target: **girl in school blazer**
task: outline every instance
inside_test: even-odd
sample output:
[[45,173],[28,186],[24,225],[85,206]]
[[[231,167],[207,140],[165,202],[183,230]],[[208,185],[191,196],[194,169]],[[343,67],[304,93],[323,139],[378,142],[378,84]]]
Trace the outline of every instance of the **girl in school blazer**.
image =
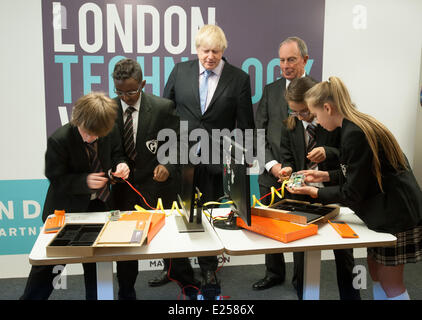
[[[281,151],[281,159],[283,167],[280,173],[280,179],[287,178],[292,172],[307,169],[309,164],[313,163],[317,164],[319,170],[328,170],[337,168],[339,164],[339,157],[340,133],[339,129],[329,132],[319,125],[315,123],[315,117],[308,109],[304,100],[304,93],[318,83],[310,77],[306,76],[292,80],[285,92],[285,98],[289,106],[289,117],[283,122],[280,147]],[[306,133],[306,127],[311,123],[315,126],[315,137],[316,145],[308,154],[307,149],[308,138]],[[306,201],[310,200],[309,197]]]
[[392,133],[376,119],[357,110],[351,101],[349,93],[343,82],[338,77],[330,77],[328,81],[321,82],[305,93],[305,100],[310,111],[315,114],[320,125],[329,131],[341,127],[340,170],[332,171],[304,171],[307,182],[337,182],[339,185],[318,189],[309,185],[289,191],[293,193],[306,194],[318,199],[323,203],[334,202],[341,203],[351,208],[372,230],[393,233],[397,238],[397,244],[392,247],[368,248],[368,266],[371,277],[374,282],[374,298],[410,299],[403,282],[404,264],[422,260],[422,192],[413,174],[405,156]]
[[[318,82],[309,77],[303,77],[292,80],[285,93],[285,97],[291,111],[289,116],[285,121],[282,127],[281,142],[280,147],[282,158],[278,159],[283,166],[280,172],[280,181],[286,178],[293,172],[304,170],[317,165],[317,170],[333,170],[339,168],[340,128],[330,132],[319,125],[315,123],[315,117],[309,110],[304,100],[304,94]],[[353,269],[355,265],[353,254],[353,249],[338,249],[333,250],[336,264],[337,282],[339,290],[339,295],[341,300],[360,300],[360,292],[353,287],[353,280],[354,278]],[[293,279],[299,298],[302,299],[304,260],[304,256],[303,252],[294,252],[294,274]],[[315,145],[311,151],[309,147],[309,136],[305,127],[310,126],[315,126],[314,133]],[[316,200],[306,195],[299,195],[293,194],[293,199],[311,202],[311,204]],[[321,184],[320,187],[326,186]]]

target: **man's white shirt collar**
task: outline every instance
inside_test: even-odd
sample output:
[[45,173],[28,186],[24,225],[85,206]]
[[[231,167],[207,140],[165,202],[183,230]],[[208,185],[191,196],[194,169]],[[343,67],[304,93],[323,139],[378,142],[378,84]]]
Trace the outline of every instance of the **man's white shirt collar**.
[[[221,75],[224,64],[225,63],[223,59],[222,58],[216,68],[212,69],[211,71],[218,76],[220,76]],[[199,73],[200,75],[206,70],[203,65],[202,65],[200,61],[198,61],[199,63]]]
[[[135,110],[139,112],[140,108],[141,99],[142,95],[142,91],[136,103],[132,106]],[[121,99],[120,98],[121,102],[123,111],[123,115],[124,114],[126,110],[129,106],[130,105],[128,105]]]
[[[287,89],[291,81],[292,80],[286,79],[286,89]],[[301,77],[302,78],[306,76],[306,72],[305,71]]]

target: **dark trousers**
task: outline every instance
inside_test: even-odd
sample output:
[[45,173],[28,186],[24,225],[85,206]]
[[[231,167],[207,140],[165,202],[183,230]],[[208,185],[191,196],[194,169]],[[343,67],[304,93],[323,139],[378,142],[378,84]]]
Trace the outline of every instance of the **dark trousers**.
[[[113,201],[113,208],[124,211],[130,211],[135,209],[135,205],[138,205],[147,210],[152,209],[146,204],[148,203],[151,207],[155,207],[157,203],[157,199],[161,197],[164,208],[171,208],[173,201],[176,201],[177,187],[171,190],[163,188],[161,190],[162,194],[158,194],[142,188],[142,184],[134,183],[134,187],[142,194],[145,199],[143,199],[125,183],[121,183],[120,185],[115,185],[112,193]],[[119,283],[119,297],[121,293],[125,298],[123,299],[130,299],[132,290],[131,289],[135,283],[138,272],[138,261],[124,261],[120,262],[117,262],[117,276]],[[191,283],[189,273],[185,276],[186,270],[182,268],[187,268],[181,260],[185,258],[177,258],[173,259],[163,259],[164,265],[164,271],[168,271],[171,263],[176,265],[175,269],[179,268],[183,271],[175,274],[172,267],[170,278],[175,279],[182,279],[178,281],[185,283]]]
[[[202,203],[210,201],[215,201],[224,195],[222,173],[210,171],[210,167],[205,165],[200,165],[195,168],[194,179],[194,185],[201,191],[202,195],[201,199]],[[179,281],[182,287],[193,285],[198,285],[194,277],[194,272],[191,266],[189,258],[178,258],[171,260],[171,268],[170,277]],[[218,261],[217,256],[207,256],[203,257],[198,257],[198,261],[202,274],[206,273],[207,271],[216,272],[218,265]],[[168,259],[164,259],[165,269],[169,264]]]
[[116,268],[118,284],[119,284],[118,299],[121,300],[136,300],[135,282],[137,278],[138,272],[138,260],[134,260],[130,261],[116,261],[117,268]]
[[[353,249],[343,249],[341,250],[334,250],[337,275],[337,281],[341,300],[360,300],[360,291],[353,288],[353,271],[354,265]],[[298,297],[301,301],[303,297],[304,263],[304,252],[293,252],[294,265],[292,283],[296,289]],[[283,280],[285,275],[285,266],[283,254],[267,254],[265,257],[266,271],[266,275],[271,276],[278,276],[283,275]],[[262,196],[272,191],[268,188],[260,185],[260,193]],[[268,205],[270,202],[270,196],[269,196],[262,200],[262,203]],[[312,201],[312,199],[305,198],[304,201]]]
[[[47,300],[50,296],[54,288],[54,283],[58,283],[58,278],[65,265],[48,265],[44,266],[32,266],[23,294],[20,298],[20,300]],[[97,298],[96,263],[83,263],[86,300],[96,300]]]
[[[49,298],[54,288],[53,284],[58,278],[58,272],[63,269],[54,265],[48,265],[46,266],[32,266],[23,295],[19,298],[22,300],[45,300]],[[119,299],[132,299],[136,298],[134,287],[138,271],[138,261],[119,261],[117,264],[117,274],[119,285]],[[97,300],[97,284],[96,263],[83,263],[85,290],[85,295],[87,300]],[[100,212],[108,210],[108,206],[103,202],[99,200],[92,200],[86,212]]]
[[[113,207],[118,210],[127,211],[135,210],[135,205],[138,205],[147,210],[151,209],[148,205],[155,207],[157,203],[157,199],[161,197],[165,208],[170,208],[173,202],[176,198],[174,190],[170,191],[164,188],[161,190],[162,194],[158,194],[142,187],[143,184],[133,183],[135,188],[142,194],[145,199],[145,201],[133,190],[129,186],[124,183],[120,183],[120,185],[115,185],[112,192],[113,200]],[[138,261],[123,261],[121,262],[117,262],[117,276],[119,284],[119,298],[124,299],[133,299],[134,295],[134,286],[138,272]],[[169,259],[164,259],[164,270],[168,271]]]
[[[194,179],[194,185],[201,191],[202,195],[201,200],[203,204],[209,201],[216,201],[224,195],[222,171],[218,171],[218,169],[214,172],[210,170],[210,166],[204,165],[200,165],[195,168]],[[217,256],[206,256],[204,257],[198,257],[198,262],[202,273],[209,271],[216,272],[218,265],[218,261]],[[213,169],[217,169],[215,165]]]
[[[355,265],[353,254],[353,249],[340,249],[336,250],[333,250],[335,257],[337,281],[340,298],[342,300],[359,300],[361,299],[359,290],[353,289],[353,269]],[[303,295],[304,266],[304,252],[294,252],[294,273],[292,282],[297,291],[298,298],[302,301]]]
[[[277,253],[273,254],[265,254],[266,276],[280,279],[284,282],[285,276],[285,261],[283,253]],[[259,189],[261,197],[271,192],[271,189],[263,185],[259,185]],[[266,197],[260,202],[265,205],[269,205],[271,200],[271,196],[270,195]]]

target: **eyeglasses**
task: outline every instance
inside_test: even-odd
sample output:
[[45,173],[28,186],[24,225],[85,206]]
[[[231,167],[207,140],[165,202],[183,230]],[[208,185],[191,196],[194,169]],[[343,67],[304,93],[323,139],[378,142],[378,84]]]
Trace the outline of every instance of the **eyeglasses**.
[[310,115],[310,111],[309,110],[305,111],[299,111],[301,112],[293,111],[289,110],[289,114],[290,116],[294,116],[296,117],[300,116],[304,118],[309,116]]
[[121,97],[125,96],[132,97],[138,94],[142,86],[142,84],[141,84],[136,91],[123,92],[123,91],[118,90],[114,89],[115,94]]

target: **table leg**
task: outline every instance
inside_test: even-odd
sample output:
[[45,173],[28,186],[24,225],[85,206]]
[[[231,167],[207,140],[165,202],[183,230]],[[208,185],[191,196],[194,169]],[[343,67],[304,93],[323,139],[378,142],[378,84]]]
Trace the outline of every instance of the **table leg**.
[[303,300],[319,300],[320,279],[321,257],[321,250],[315,250],[311,251],[304,251],[304,265]]
[[114,300],[113,285],[113,262],[96,262],[97,274],[97,300]]

